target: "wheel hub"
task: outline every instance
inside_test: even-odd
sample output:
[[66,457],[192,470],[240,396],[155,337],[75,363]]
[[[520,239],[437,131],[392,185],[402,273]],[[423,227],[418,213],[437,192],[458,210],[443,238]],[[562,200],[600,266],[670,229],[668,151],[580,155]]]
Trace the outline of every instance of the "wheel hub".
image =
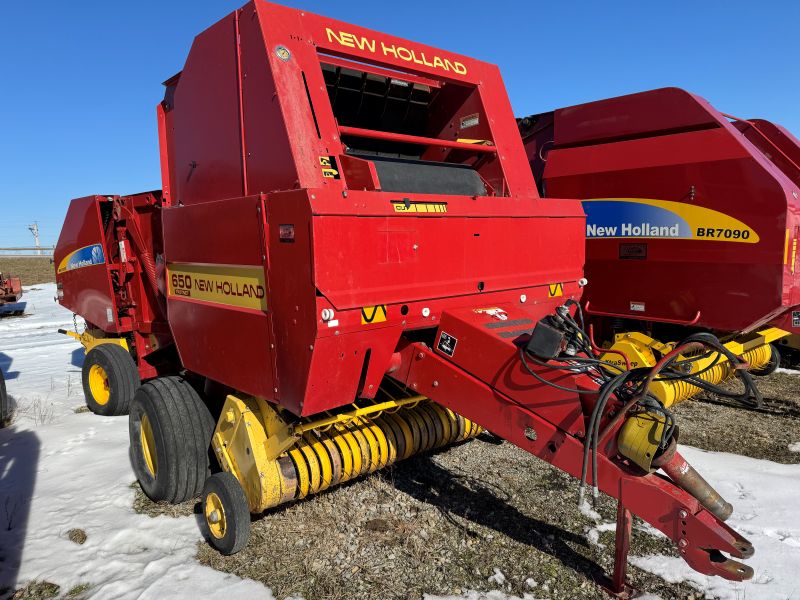
[[110,396],[110,390],[108,377],[104,368],[97,364],[91,366],[89,373],[89,385],[94,401],[101,405],[105,405],[109,402]]

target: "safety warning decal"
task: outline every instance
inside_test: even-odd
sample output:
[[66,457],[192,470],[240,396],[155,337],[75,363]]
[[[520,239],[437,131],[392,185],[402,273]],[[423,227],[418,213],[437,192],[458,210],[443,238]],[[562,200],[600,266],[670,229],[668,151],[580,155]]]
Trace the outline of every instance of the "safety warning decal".
[[361,310],[361,324],[364,325],[385,322],[387,319],[387,312],[386,305],[376,305],[378,306],[363,307]]
[[800,328],[800,311],[793,311],[792,314],[792,327],[795,328]]
[[439,340],[437,345],[437,349],[444,354],[450,357],[453,357],[458,340],[453,336],[443,331],[440,334]]
[[548,297],[550,298],[559,297],[563,296],[563,284],[561,283],[548,284]]
[[507,312],[503,309],[498,307],[491,307],[489,308],[472,309],[477,314],[486,314],[498,320],[502,321],[506,321],[508,318]]
[[691,204],[660,200],[633,198],[601,198],[584,200],[582,204],[586,215],[586,237],[590,239],[610,238],[691,239],[719,242],[759,243],[759,236],[752,228],[735,218],[715,210]]
[[267,309],[264,271],[263,267],[228,265],[211,265],[187,263],[170,263],[167,268],[168,296],[172,298],[184,298],[198,300],[222,305],[263,310]]
[[323,177],[335,179],[339,179],[340,175],[335,157],[333,156],[319,156],[319,163],[322,170]]

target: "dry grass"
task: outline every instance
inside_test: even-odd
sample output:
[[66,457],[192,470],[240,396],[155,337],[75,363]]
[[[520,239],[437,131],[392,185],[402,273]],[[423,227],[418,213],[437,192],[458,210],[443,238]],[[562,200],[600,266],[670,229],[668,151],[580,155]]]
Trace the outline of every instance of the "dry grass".
[[83,545],[87,539],[87,535],[83,529],[77,528],[72,528],[67,533],[67,538],[71,541],[79,545]]
[[6,275],[12,275],[20,277],[23,285],[31,285],[55,281],[55,269],[51,257],[36,257],[12,258],[0,256],[0,271]]
[[11,600],[48,600],[52,598],[56,598],[60,593],[60,587],[53,583],[45,581],[32,581],[24,587],[19,589],[11,596]]

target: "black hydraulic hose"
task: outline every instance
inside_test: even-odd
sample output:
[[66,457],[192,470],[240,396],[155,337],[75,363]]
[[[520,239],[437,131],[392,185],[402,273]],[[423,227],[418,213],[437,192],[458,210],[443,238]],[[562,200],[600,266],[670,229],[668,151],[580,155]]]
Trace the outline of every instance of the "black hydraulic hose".
[[543,378],[530,368],[525,358],[525,350],[520,347],[519,352],[521,362],[525,370],[539,381],[544,384],[566,392],[581,394],[585,393],[590,394],[599,394],[601,390],[593,390],[585,389],[587,390],[565,387]]

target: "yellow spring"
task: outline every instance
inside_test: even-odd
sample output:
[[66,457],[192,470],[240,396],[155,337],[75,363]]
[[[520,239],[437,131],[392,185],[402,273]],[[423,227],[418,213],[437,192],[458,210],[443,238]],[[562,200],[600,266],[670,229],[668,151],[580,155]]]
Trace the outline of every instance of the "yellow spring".
[[373,472],[416,454],[477,436],[482,430],[478,425],[433,402],[422,401],[412,406],[400,408],[392,412],[385,411],[374,416],[358,417],[343,423],[337,423],[323,430],[306,431],[297,444],[277,459],[281,494],[263,508],[269,508],[294,499],[300,499],[356,477]]
[[[654,381],[649,390],[667,407],[686,400],[701,392],[700,388],[686,381],[679,380],[675,381]],[[699,378],[713,385],[717,385],[730,378],[734,375],[734,370],[730,363],[723,356],[723,361],[701,374]],[[768,364],[771,356],[771,349],[769,344],[764,344],[745,353],[742,357],[749,365],[750,370],[761,368]],[[698,370],[702,370],[705,365],[711,364],[717,355],[713,355],[708,359],[697,363]]]

